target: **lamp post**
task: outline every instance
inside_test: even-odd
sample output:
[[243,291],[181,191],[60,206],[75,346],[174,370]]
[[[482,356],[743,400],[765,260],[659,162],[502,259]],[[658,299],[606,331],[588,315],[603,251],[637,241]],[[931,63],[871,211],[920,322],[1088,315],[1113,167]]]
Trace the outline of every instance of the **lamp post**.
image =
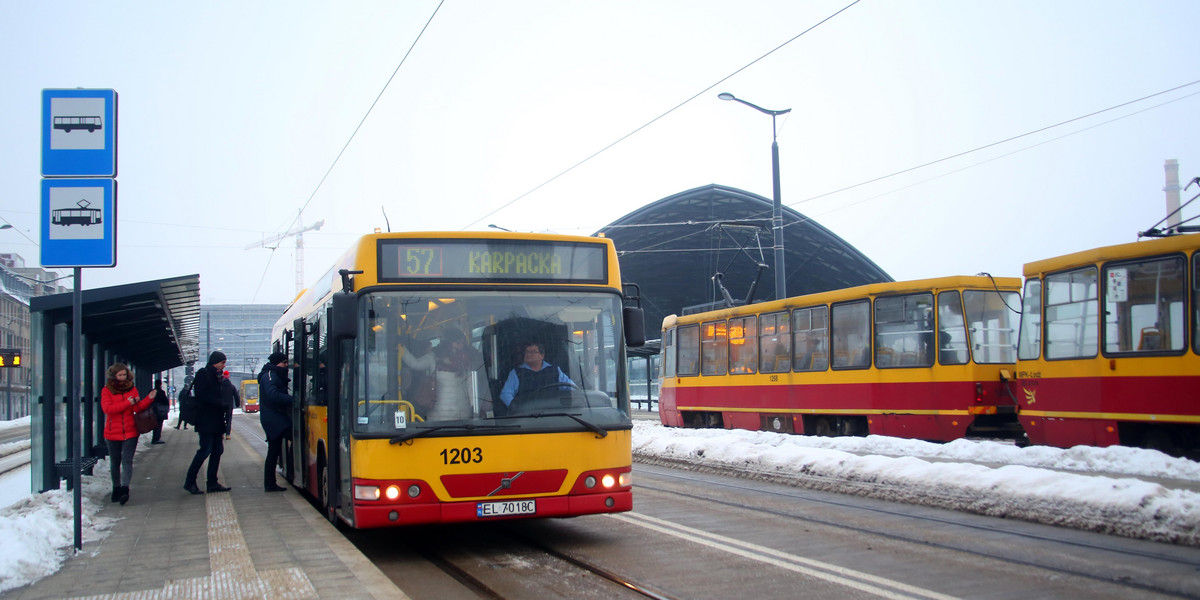
[[728,101],[735,101],[748,106],[772,117],[772,147],[773,191],[773,208],[772,225],[775,261],[775,291],[776,299],[786,298],[786,285],[784,251],[782,207],[780,185],[779,151],[776,138],[775,117],[789,113],[792,109],[776,110],[766,109],[736,97],[729,93],[720,93],[717,98]]

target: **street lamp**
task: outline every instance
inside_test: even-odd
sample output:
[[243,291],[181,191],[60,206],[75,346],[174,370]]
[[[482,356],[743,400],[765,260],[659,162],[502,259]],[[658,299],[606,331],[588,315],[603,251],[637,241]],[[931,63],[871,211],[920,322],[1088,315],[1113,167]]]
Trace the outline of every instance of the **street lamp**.
[[792,109],[778,110],[769,110],[736,97],[729,93],[720,93],[717,98],[728,101],[735,101],[748,106],[772,117],[772,147],[773,189],[773,207],[772,226],[774,242],[775,268],[775,289],[776,299],[786,298],[786,285],[784,251],[782,207],[780,185],[779,152],[776,138],[775,117],[789,113]]

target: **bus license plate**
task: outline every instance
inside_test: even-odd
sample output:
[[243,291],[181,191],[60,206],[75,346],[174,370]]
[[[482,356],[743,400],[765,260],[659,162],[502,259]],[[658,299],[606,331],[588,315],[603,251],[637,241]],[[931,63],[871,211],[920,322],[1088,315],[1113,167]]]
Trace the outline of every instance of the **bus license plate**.
[[517,515],[530,515],[536,513],[536,501],[533,499],[524,500],[495,502],[482,502],[477,505],[477,517],[480,518],[504,516]]

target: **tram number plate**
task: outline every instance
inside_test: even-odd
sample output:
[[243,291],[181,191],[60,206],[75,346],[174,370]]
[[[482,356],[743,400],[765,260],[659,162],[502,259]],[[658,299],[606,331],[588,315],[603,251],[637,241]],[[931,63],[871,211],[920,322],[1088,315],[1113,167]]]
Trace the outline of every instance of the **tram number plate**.
[[533,498],[526,500],[507,501],[497,502],[482,502],[477,505],[477,517],[480,518],[504,516],[517,515],[528,515],[536,513],[536,502]]

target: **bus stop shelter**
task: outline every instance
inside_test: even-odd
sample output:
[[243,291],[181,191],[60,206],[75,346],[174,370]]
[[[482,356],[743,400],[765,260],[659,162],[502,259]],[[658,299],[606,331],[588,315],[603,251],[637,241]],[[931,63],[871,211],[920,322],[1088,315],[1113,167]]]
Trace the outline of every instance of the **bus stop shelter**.
[[152,387],[153,375],[197,360],[200,313],[199,274],[82,291],[80,332],[82,336],[82,391],[78,414],[71,414],[71,392],[78,389],[72,380],[72,332],[73,292],[35,297],[30,300],[31,328],[32,397],[35,403],[31,408],[31,489],[36,493],[60,488],[59,479],[70,477],[70,450],[77,434],[81,436],[81,454],[86,471],[108,452],[103,437],[104,417],[100,407],[100,395],[106,379],[106,368],[114,362],[125,362],[134,373],[134,384],[146,394]]

